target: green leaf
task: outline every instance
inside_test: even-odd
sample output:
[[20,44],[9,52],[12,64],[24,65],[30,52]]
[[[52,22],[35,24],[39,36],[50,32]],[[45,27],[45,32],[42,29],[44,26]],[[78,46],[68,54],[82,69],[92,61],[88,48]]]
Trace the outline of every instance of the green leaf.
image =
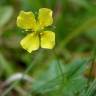
[[0,71],[1,69],[4,73],[4,75],[5,73],[7,77],[8,76],[12,74],[13,73],[13,69],[9,62],[5,59],[3,55],[0,53]]
[[[75,92],[80,92],[86,85],[86,81],[88,81],[84,78],[83,73],[85,70],[86,64],[88,64],[88,62],[86,62],[90,59],[86,58],[88,59],[80,59],[72,60],[74,61],[70,63],[72,64],[64,64],[60,63],[61,69],[59,68],[58,64],[58,60],[53,60],[49,65],[48,69],[42,74],[41,73],[41,78],[39,77],[37,81],[33,83],[32,87],[32,91],[34,91],[38,93],[44,94],[48,93],[49,94],[53,93],[56,95],[54,96],[59,96],[56,94],[59,94],[61,96],[72,96],[73,93],[73,96],[74,96]],[[61,71],[59,70],[62,70],[63,74],[59,72]],[[47,96],[51,96],[53,95],[49,95]]]
[[13,8],[10,6],[6,6],[4,7],[0,7],[0,27],[3,27],[7,22],[8,24],[8,22],[11,18],[13,14]]

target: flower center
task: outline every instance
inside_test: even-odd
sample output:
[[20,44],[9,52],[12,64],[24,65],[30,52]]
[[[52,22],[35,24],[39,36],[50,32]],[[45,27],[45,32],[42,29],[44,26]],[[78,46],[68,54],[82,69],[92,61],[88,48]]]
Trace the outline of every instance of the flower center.
[[37,32],[41,32],[41,30],[45,29],[41,26],[40,25],[37,21],[37,23],[34,31]]

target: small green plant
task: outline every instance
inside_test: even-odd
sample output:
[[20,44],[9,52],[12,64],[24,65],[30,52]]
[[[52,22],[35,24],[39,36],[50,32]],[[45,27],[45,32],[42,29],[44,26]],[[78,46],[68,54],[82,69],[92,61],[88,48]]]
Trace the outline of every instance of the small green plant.
[[96,96],[96,4],[95,0],[1,0],[0,3],[0,96]]

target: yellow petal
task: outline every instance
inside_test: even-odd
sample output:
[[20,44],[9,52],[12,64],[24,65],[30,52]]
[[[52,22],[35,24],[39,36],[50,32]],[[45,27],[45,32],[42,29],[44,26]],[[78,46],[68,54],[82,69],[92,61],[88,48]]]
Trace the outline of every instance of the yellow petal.
[[33,13],[31,12],[27,12],[21,11],[18,17],[17,18],[17,26],[23,29],[33,29],[33,31],[36,24],[36,21]]
[[39,14],[38,18],[39,22],[42,27],[45,27],[51,25],[53,22],[52,14],[52,10],[47,8],[41,8],[40,10],[39,8],[39,12],[38,16]]
[[41,48],[53,49],[52,48],[54,47],[55,43],[55,33],[51,31],[44,31],[43,33],[42,31],[41,38]]
[[39,47],[39,36],[34,33],[30,33],[32,34],[28,34],[24,39],[22,39],[20,43],[22,47],[30,53],[33,51],[38,49]]

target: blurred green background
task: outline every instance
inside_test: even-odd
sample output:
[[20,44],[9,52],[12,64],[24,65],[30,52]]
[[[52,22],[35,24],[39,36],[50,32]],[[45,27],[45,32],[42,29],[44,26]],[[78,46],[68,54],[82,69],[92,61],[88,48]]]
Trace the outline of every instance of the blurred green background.
[[[0,0],[0,96],[96,96],[96,61],[96,0]],[[27,11],[31,11],[37,14],[40,8],[49,8],[53,10],[54,24],[48,29],[50,29],[55,32],[56,36],[56,45],[54,49],[50,50],[40,49],[31,53],[31,54],[26,51],[22,49],[19,43],[20,41],[27,33],[20,29],[16,26],[16,20],[18,15],[21,10]]]

